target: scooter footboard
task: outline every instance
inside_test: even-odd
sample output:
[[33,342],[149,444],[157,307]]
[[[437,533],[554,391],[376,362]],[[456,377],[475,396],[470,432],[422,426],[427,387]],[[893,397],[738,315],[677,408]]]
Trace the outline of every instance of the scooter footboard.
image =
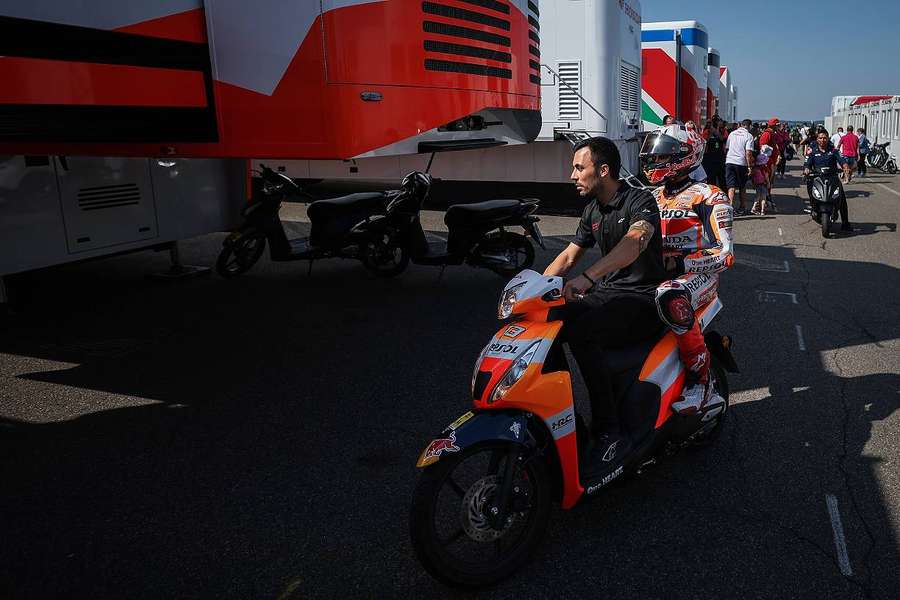
[[434,439],[429,444],[421,454],[416,466],[420,468],[433,464],[446,454],[457,453],[468,447],[484,442],[500,441],[524,444],[526,440],[527,418],[521,411],[483,411],[475,412],[469,411],[448,426]]

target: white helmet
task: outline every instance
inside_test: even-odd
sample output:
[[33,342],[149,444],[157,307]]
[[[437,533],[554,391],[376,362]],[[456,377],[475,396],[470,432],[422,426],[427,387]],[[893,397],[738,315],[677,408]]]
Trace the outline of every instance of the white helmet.
[[640,153],[641,164],[646,177],[651,184],[658,184],[666,180],[688,174],[701,164],[705,147],[705,140],[695,131],[690,131],[682,124],[675,123],[661,128],[648,134],[644,141]]

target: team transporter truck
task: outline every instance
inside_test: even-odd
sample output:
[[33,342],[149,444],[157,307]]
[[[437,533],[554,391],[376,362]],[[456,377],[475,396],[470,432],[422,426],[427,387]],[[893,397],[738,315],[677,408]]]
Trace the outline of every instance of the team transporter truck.
[[541,128],[537,5],[521,0],[410,2],[403,0],[166,0],[157,2],[102,0],[86,3],[57,0],[33,0],[0,7],[0,231],[0,277],[27,270],[140,249],[172,247],[179,240],[232,227],[249,194],[249,158],[344,159],[527,143],[535,138]]

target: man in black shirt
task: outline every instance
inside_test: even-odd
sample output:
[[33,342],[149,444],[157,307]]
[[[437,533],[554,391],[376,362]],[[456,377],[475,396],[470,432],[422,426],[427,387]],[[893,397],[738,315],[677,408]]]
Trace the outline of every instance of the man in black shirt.
[[572,269],[589,248],[598,245],[602,257],[568,282],[563,289],[567,304],[560,309],[564,327],[562,333],[578,363],[590,396],[592,411],[592,430],[595,436],[594,455],[600,464],[628,451],[631,442],[621,431],[616,404],[611,390],[607,389],[608,378],[603,375],[602,350],[630,345],[655,335],[661,327],[654,299],[656,287],[668,278],[663,265],[659,210],[653,197],[648,191],[631,188],[619,180],[621,161],[618,149],[608,138],[596,137],[581,142],[575,147],[572,178],[581,197],[588,200],[574,239],[544,271],[545,275],[564,276]]

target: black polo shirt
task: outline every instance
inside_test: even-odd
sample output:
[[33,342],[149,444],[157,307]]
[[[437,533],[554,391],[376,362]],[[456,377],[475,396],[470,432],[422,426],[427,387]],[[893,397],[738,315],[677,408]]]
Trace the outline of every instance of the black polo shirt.
[[573,243],[583,248],[590,248],[597,244],[602,256],[606,256],[623,238],[632,224],[645,219],[655,230],[648,246],[631,265],[609,273],[597,282],[599,286],[643,293],[653,293],[660,283],[670,278],[663,267],[659,211],[655,199],[648,191],[636,189],[621,183],[619,189],[607,206],[601,206],[596,199],[588,203],[581,218]]

